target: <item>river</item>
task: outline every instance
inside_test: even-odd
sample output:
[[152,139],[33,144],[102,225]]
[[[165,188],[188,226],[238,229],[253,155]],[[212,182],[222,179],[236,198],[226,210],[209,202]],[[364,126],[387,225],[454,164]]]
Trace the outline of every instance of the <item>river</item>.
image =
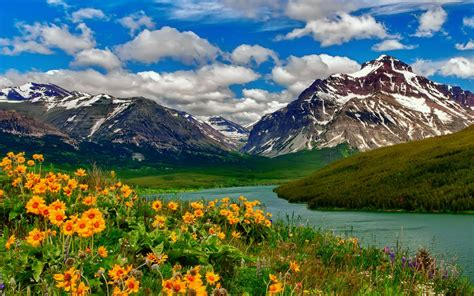
[[301,218],[301,223],[307,223],[317,228],[332,231],[338,234],[343,234],[357,237],[363,245],[374,245],[380,247],[389,246],[394,247],[398,244],[413,253],[420,248],[427,248],[441,260],[446,260],[457,263],[459,267],[463,269],[465,274],[474,282],[474,215],[399,213],[394,213],[343,211],[320,211],[310,210],[303,204],[292,204],[283,199],[278,198],[273,191],[274,186],[255,186],[211,189],[194,192],[184,192],[171,195],[183,200],[212,199],[225,197],[236,198],[242,195],[251,200],[258,199],[265,205],[266,209],[274,215],[274,219],[282,218],[286,219],[287,215],[293,215]]

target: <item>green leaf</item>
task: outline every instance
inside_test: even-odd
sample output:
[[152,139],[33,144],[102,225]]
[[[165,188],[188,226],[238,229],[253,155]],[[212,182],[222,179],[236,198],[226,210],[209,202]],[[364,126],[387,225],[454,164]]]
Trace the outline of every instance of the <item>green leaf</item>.
[[45,263],[41,261],[37,260],[33,263],[32,268],[33,272],[33,276],[36,282],[38,282],[43,271],[43,270]]
[[162,254],[164,247],[164,245],[162,241],[160,244],[156,246],[151,248],[152,250],[155,255],[159,255]]

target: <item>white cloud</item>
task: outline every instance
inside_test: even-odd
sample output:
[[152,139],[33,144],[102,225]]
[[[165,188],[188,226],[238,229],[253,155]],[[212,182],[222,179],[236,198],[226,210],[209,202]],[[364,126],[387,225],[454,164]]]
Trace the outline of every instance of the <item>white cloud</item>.
[[201,38],[191,31],[182,32],[170,27],[164,27],[158,30],[150,31],[146,29],[143,31],[132,40],[122,45],[116,47],[116,51],[119,57],[123,60],[128,60],[146,63],[153,63],[165,58],[171,58],[187,64],[198,63],[215,60],[220,51],[219,49],[211,44],[205,39]]
[[141,29],[142,28],[152,29],[156,26],[152,19],[148,16],[142,11],[138,12],[134,13],[120,19],[119,18],[119,23],[124,27],[129,29],[129,32],[131,36],[135,35],[135,32]]
[[105,14],[101,10],[92,8],[82,8],[72,13],[72,21],[76,23],[81,21],[85,19],[101,19],[105,18]]
[[248,65],[254,62],[257,66],[266,61],[270,59],[278,63],[279,60],[276,52],[270,49],[263,47],[259,45],[251,45],[243,44],[234,49],[231,55],[231,59],[233,63],[241,65]]
[[463,20],[463,25],[471,28],[474,28],[474,16],[470,17],[464,17]]
[[286,87],[293,95],[298,95],[311,84],[314,80],[327,78],[329,76],[336,73],[351,73],[359,70],[360,66],[357,62],[345,57],[335,56],[331,56],[324,54],[319,55],[309,55],[301,57],[290,56],[284,64],[273,68],[271,76],[274,81],[279,84]]
[[[250,101],[242,101],[238,99],[229,87],[232,85],[243,84],[259,79],[259,75],[252,70],[241,66],[218,64],[211,64],[195,70],[171,72],[172,73],[150,71],[134,73],[122,71],[112,71],[105,74],[92,69],[76,71],[63,69],[44,72],[34,72],[20,73],[16,71],[9,71],[0,78],[0,83],[7,83],[17,85],[31,81],[57,84],[67,89],[83,91],[93,93],[106,93],[120,97],[127,97],[142,96],[155,100],[159,103],[172,108],[189,112],[199,116],[217,115],[222,109],[230,114],[236,114],[236,118],[239,111],[244,110],[251,112],[253,106]],[[266,111],[266,107],[260,107],[253,112]]]
[[474,58],[458,57],[454,57],[447,60],[436,61],[426,60],[417,60],[412,66],[415,72],[421,75],[428,76],[432,76],[436,74],[443,76],[454,76],[459,78],[468,79],[474,79]]
[[55,6],[63,6],[65,8],[69,7],[68,6],[64,0],[49,0],[45,1],[50,5]]
[[447,14],[445,10],[440,6],[436,6],[438,7],[431,8],[424,13],[420,15],[418,19],[419,23],[419,26],[414,36],[421,37],[431,37],[435,33],[441,30],[442,26],[445,22],[447,18]]
[[102,49],[88,49],[80,52],[76,55],[74,60],[71,62],[71,66],[78,66],[83,67],[94,66],[98,66],[108,70],[112,70],[117,69],[121,67],[121,62],[115,54],[108,49],[100,50]]
[[12,39],[4,39],[4,44],[1,48],[1,53],[8,55],[15,55],[24,52],[31,52],[45,54],[50,54],[52,53],[51,49],[58,48],[69,54],[74,54],[82,50],[92,48],[95,46],[95,42],[92,31],[83,23],[77,25],[76,30],[79,34],[70,33],[68,26],[64,25],[60,27],[54,24],[45,24],[35,23],[31,25],[21,23],[17,26],[22,34],[23,35],[15,37]]
[[311,34],[314,39],[320,42],[323,47],[334,45],[338,45],[354,39],[385,38],[389,36],[388,35],[383,24],[376,21],[373,17],[368,15],[356,16],[352,16],[346,13],[341,13],[336,16],[337,17],[320,19],[320,20],[309,21],[304,28],[295,29],[282,38],[287,39],[293,39],[302,37]]
[[474,40],[470,39],[467,43],[463,44],[464,43],[456,43],[455,46],[456,49],[464,51],[465,50],[470,50],[474,49]]
[[462,78],[469,79],[474,78],[474,58],[456,57],[448,60],[440,69],[440,73],[445,76],[454,76]]
[[17,55],[24,52],[33,53],[37,53],[41,54],[48,55],[53,53],[53,51],[47,47],[35,41],[31,40],[23,40],[17,36],[12,39],[5,39],[7,38],[0,39],[0,54],[7,55]]
[[413,49],[417,46],[412,45],[408,45],[402,44],[399,40],[395,39],[388,39],[376,44],[372,47],[372,50],[377,51],[381,51],[400,50],[408,50]]

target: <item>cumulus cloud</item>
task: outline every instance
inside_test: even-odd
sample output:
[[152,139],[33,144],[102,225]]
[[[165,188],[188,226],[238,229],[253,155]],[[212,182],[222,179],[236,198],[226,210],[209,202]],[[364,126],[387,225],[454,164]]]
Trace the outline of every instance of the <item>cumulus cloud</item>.
[[35,23],[31,25],[21,23],[17,25],[22,34],[12,39],[3,39],[5,45],[1,45],[1,52],[6,55],[16,55],[25,52],[31,52],[43,54],[50,54],[52,53],[51,49],[57,48],[62,50],[69,54],[74,54],[82,50],[92,48],[95,46],[95,40],[92,32],[85,24],[81,23],[76,26],[77,34],[71,33],[67,25],[64,25],[60,27],[54,24],[47,24]]
[[92,8],[82,8],[72,13],[72,21],[76,23],[81,21],[85,19],[101,19],[105,18],[105,14],[101,10]]
[[187,64],[198,63],[202,64],[207,61],[215,60],[220,50],[205,39],[201,38],[193,32],[189,31],[181,32],[173,28],[167,26],[158,30],[150,31],[146,29],[143,31],[132,40],[122,45],[116,47],[116,51],[119,57],[124,60],[136,61],[146,63],[153,63],[165,58],[171,58]]
[[[230,88],[231,85],[245,84],[260,78],[259,74],[248,68],[234,65],[213,64],[204,66],[196,70],[169,72],[161,72],[149,71],[134,73],[122,71],[115,71],[104,73],[91,69],[79,70],[77,71],[62,69],[45,72],[34,72],[20,73],[16,71],[9,71],[0,78],[0,83],[9,82],[14,85],[18,85],[31,81],[57,84],[67,89],[83,91],[91,93],[106,93],[120,97],[143,96],[154,100],[163,105],[192,113],[199,116],[205,116],[218,114],[220,110],[227,108],[228,112],[237,114],[243,108],[242,101],[236,97]],[[254,112],[259,113],[259,109]]]
[[470,50],[474,49],[474,40],[471,39],[466,43],[465,44],[461,43],[457,43],[455,44],[455,48],[462,51],[466,50]]
[[378,22],[371,15],[353,16],[346,13],[341,13],[336,16],[337,17],[320,19],[320,20],[309,21],[304,28],[298,28],[293,30],[283,37],[283,39],[293,39],[302,37],[306,35],[311,35],[317,41],[321,42],[321,46],[325,47],[333,45],[338,45],[349,41],[355,39],[384,38],[389,36],[386,31],[384,25]]
[[232,62],[236,64],[243,65],[248,65],[254,62],[257,66],[264,62],[268,61],[270,59],[278,63],[279,60],[276,52],[270,49],[263,47],[259,45],[252,45],[242,44],[233,50],[231,57]]
[[412,66],[415,72],[421,75],[428,76],[432,76],[436,74],[443,76],[454,76],[460,78],[466,79],[470,79],[474,78],[474,58],[458,57],[454,57],[447,60],[438,61],[426,60],[417,60]]
[[424,13],[419,16],[418,20],[419,22],[419,26],[414,36],[421,37],[431,37],[435,33],[441,30],[442,26],[445,22],[447,18],[447,14],[445,10],[441,6],[437,6],[429,9]]
[[129,33],[132,37],[134,35],[136,34],[134,33],[142,28],[153,29],[155,26],[155,24],[151,18],[151,17],[147,16],[143,11],[139,11],[139,12],[134,13],[120,19],[119,18],[119,23],[124,27],[129,29]]
[[474,28],[474,16],[470,17],[464,17],[463,20],[463,25],[467,27]]
[[121,66],[121,62],[115,54],[108,49],[100,50],[102,49],[88,49],[80,52],[76,55],[74,60],[71,62],[71,66],[87,67],[92,66],[96,66],[101,67],[108,70],[108,71],[120,68]]
[[323,54],[319,55],[309,55],[301,57],[290,56],[282,66],[273,67],[271,76],[274,81],[279,84],[286,87],[289,91],[295,95],[298,95],[311,84],[314,80],[327,78],[329,76],[336,73],[350,73],[358,71],[360,69],[360,65],[356,62],[346,57],[334,56]]
[[400,50],[408,50],[413,49],[417,46],[412,45],[408,45],[402,44],[399,40],[395,39],[388,39],[376,44],[372,47],[372,50],[377,51],[381,51]]

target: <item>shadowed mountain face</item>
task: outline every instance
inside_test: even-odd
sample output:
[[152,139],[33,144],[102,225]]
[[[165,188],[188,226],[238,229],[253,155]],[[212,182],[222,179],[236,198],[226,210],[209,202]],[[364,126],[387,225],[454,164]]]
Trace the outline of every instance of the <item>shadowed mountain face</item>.
[[42,124],[56,129],[76,141],[123,144],[170,152],[181,152],[185,151],[198,152],[227,151],[235,148],[235,144],[210,126],[189,114],[164,107],[151,100],[143,98],[117,98],[107,95],[92,95],[85,93],[64,90],[56,85],[29,83],[18,87],[5,88],[0,91],[0,110],[14,110]]
[[332,147],[342,143],[347,143],[354,148],[364,150],[450,133],[461,130],[474,122],[474,94],[459,88],[435,83],[424,77],[414,74],[410,66],[392,57],[384,55],[377,59],[363,64],[360,71],[350,74],[335,74],[324,80],[317,80],[296,99],[286,107],[265,116],[255,125],[243,150],[248,153],[272,156],[318,147]]

